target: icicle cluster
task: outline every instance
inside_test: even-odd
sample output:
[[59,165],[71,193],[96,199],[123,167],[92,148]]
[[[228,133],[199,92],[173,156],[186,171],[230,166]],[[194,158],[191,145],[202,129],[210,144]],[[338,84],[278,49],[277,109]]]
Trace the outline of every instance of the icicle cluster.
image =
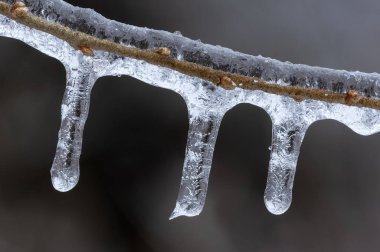
[[[317,120],[332,119],[340,121],[359,134],[369,135],[380,131],[380,111],[312,100],[297,102],[290,98],[267,93],[240,89],[238,84],[234,90],[225,90],[209,82],[139,60],[113,55],[107,52],[95,51],[93,56],[86,56],[60,39],[17,23],[0,14],[0,36],[18,39],[63,63],[67,72],[67,84],[61,107],[62,119],[56,154],[51,170],[52,182],[56,189],[63,192],[71,189],[77,184],[79,177],[79,163],[84,125],[88,115],[91,90],[97,78],[103,76],[128,75],[155,86],[173,90],[182,96],[186,102],[189,113],[189,128],[185,159],[179,192],[175,208],[170,218],[198,215],[204,207],[213,154],[220,124],[225,113],[230,109],[240,103],[247,103],[263,108],[271,117],[273,124],[271,154],[266,188],[264,198],[267,209],[274,214],[283,214],[289,207],[292,200],[292,192],[297,162],[303,138],[309,126]],[[127,45],[142,48],[161,46],[164,35],[170,37],[170,47],[177,58],[220,69],[223,66],[212,63],[224,60],[233,53],[231,50],[200,44],[175,34],[138,28],[107,20],[93,11],[76,8],[59,0],[41,1],[25,1],[32,12],[49,20],[56,21],[98,37],[102,37],[120,41]],[[332,70],[285,63],[270,59],[239,54],[241,56],[229,59],[228,69],[238,66],[241,72],[283,85],[300,85],[316,88],[345,92],[352,86],[372,97],[379,97],[379,75]],[[134,29],[141,29],[139,39],[126,32]]]

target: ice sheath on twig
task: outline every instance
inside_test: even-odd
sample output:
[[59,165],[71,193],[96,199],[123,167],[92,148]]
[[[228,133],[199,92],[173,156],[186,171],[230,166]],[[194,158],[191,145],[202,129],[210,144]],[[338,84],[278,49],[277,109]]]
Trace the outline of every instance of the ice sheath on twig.
[[[303,137],[309,125],[317,120],[332,119],[340,121],[359,134],[369,135],[380,131],[380,75],[376,73],[351,72],[289,63],[259,56],[248,55],[217,46],[213,46],[189,39],[180,35],[122,24],[105,18],[92,10],[75,7],[60,0],[39,0],[27,1],[21,9],[12,15],[13,0],[0,1],[0,36],[10,37],[20,40],[63,63],[67,72],[67,86],[62,105],[62,122],[56,156],[51,171],[54,188],[60,191],[67,191],[75,186],[79,178],[79,162],[84,124],[87,117],[91,89],[97,77],[109,75],[129,75],[151,85],[172,90],[184,97],[189,108],[190,125],[181,185],[176,207],[171,218],[182,215],[191,216],[199,214],[204,206],[213,152],[219,126],[224,113],[228,109],[240,103],[249,103],[262,108],[269,114],[273,121],[272,151],[264,200],[267,207],[274,214],[284,213],[290,205],[297,160]],[[91,58],[83,56],[82,53],[91,54]]]

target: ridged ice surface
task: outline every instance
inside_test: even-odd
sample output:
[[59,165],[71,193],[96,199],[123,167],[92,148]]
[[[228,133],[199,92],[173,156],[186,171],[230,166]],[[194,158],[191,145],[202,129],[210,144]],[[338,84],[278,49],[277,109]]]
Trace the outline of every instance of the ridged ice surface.
[[[181,95],[186,102],[189,115],[189,129],[179,193],[171,218],[198,215],[204,208],[213,154],[220,124],[225,113],[237,104],[247,103],[263,108],[270,116],[273,123],[271,153],[264,199],[267,209],[274,214],[282,214],[290,207],[297,163],[303,139],[309,126],[316,121],[326,119],[333,119],[343,123],[359,134],[369,135],[380,131],[380,111],[312,100],[297,102],[290,98],[258,91],[244,90],[237,87],[233,90],[224,90],[209,82],[139,60],[116,56],[106,52],[95,51],[93,57],[84,56],[80,51],[76,51],[65,42],[45,33],[28,28],[0,15],[0,35],[20,40],[63,63],[67,72],[67,83],[61,109],[62,119],[57,148],[51,171],[53,186],[60,191],[68,191],[77,184],[79,177],[79,166],[84,125],[88,115],[91,90],[97,78],[109,75],[129,75],[151,85],[172,90]],[[76,8],[59,0],[41,1],[25,1],[33,13],[52,21],[56,21],[83,32],[140,48],[148,48],[163,45],[166,35],[171,44],[166,45],[174,50],[174,57],[219,69],[222,65],[215,63],[224,61],[232,54],[231,50],[200,44],[175,34],[134,27],[107,20],[93,11]],[[379,85],[380,78],[378,74],[369,74],[308,67],[303,65],[295,65],[261,57],[242,55],[236,58],[231,58],[227,70],[241,65],[240,69],[235,71],[283,85],[295,85],[344,93],[351,88],[355,88],[363,95],[376,98],[380,96]]]
[[174,218],[181,215],[192,216],[198,215],[204,207],[213,155],[220,123],[221,123],[224,111],[219,111],[215,113],[199,108],[196,104],[188,104],[189,116],[189,128],[184,165],[180,188],[176,205],[174,210],[170,218]]
[[84,126],[88,115],[90,100],[90,96],[91,90],[96,79],[92,69],[92,61],[87,57],[78,57],[80,60],[70,63],[70,69],[66,69],[67,73],[67,83],[61,107],[61,126],[59,131],[58,142],[56,153],[51,170],[52,183],[56,190],[64,192],[72,189],[77,183],[79,179],[79,160],[81,153]]

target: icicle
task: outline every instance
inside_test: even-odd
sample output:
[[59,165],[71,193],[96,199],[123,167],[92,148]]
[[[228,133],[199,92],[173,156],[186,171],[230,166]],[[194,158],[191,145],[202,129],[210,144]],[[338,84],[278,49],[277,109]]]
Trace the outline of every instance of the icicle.
[[[264,197],[268,210],[275,214],[282,214],[289,208],[292,198],[292,190],[297,161],[302,141],[308,126],[316,120],[331,119],[338,120],[360,134],[369,135],[380,131],[380,110],[335,104],[312,100],[299,102],[289,98],[256,90],[240,89],[241,84],[237,83],[235,90],[223,90],[193,76],[187,75],[165,67],[150,64],[145,61],[118,56],[104,51],[93,52],[91,48],[81,46],[82,53],[89,55],[94,54],[94,67],[85,64],[91,63],[90,58],[78,57],[78,52],[68,43],[52,35],[23,25],[0,14],[0,36],[18,39],[46,54],[57,59],[67,66],[67,85],[62,105],[62,121],[56,155],[51,171],[53,186],[60,191],[68,191],[77,184],[79,177],[79,160],[82,142],[83,128],[88,114],[90,93],[97,76],[116,75],[126,74],[155,86],[171,89],[184,97],[190,103],[189,110],[190,125],[181,185],[175,209],[170,218],[198,215],[202,210],[205,202],[213,152],[220,123],[227,108],[240,103],[249,103],[260,107],[269,113],[273,121],[273,136],[267,186]],[[159,45],[165,48],[175,48],[177,59],[213,67],[230,72],[258,76],[263,80],[278,85],[331,91],[346,95],[346,103],[350,105],[351,91],[375,99],[380,99],[380,75],[376,73],[349,72],[289,63],[259,56],[244,55],[225,48],[203,44],[183,37],[178,33],[174,35],[164,32],[135,27],[108,20],[95,12],[74,7],[60,0],[49,1],[35,1],[36,4],[28,4],[29,12],[52,21],[56,20],[74,30],[79,30],[85,26],[90,34],[94,33],[110,41],[119,41],[122,36],[122,43],[143,49]],[[220,79],[221,84],[232,82],[227,76]],[[167,49],[162,54],[170,57]],[[329,91],[324,95],[329,97]],[[96,69],[96,75],[92,69]]]
[[195,109],[189,108],[189,128],[186,152],[181,183],[175,208],[170,217],[170,220],[180,216],[195,216],[200,214],[204,206],[206,197],[209,177],[214,149],[220,124],[223,116],[223,114],[208,114],[205,110],[204,114],[199,115],[199,108]]
[[61,127],[59,133],[59,138],[56,153],[51,170],[52,183],[55,189],[59,191],[64,192],[71,190],[77,183],[79,179],[79,159],[81,154],[83,130],[88,115],[90,100],[90,93],[96,78],[89,68],[84,67],[80,64],[79,68],[72,68],[67,71],[67,84],[61,107],[62,118]]
[[308,127],[297,122],[287,121],[285,122],[273,124],[271,154],[266,188],[264,196],[265,205],[270,212],[277,215],[286,212],[290,205],[292,200],[292,191],[297,162],[303,138]]

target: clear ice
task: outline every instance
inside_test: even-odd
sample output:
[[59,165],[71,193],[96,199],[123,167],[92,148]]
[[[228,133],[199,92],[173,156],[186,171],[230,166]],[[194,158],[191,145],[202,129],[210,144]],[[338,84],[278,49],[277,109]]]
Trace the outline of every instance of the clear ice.
[[194,107],[189,107],[189,128],[183,172],[178,197],[175,208],[169,219],[172,219],[181,216],[195,216],[200,214],[204,206],[207,192],[208,183],[211,167],[213,154],[217,138],[219,128],[223,115],[224,114],[216,114],[208,113],[207,110],[200,114],[198,109],[195,104]]
[[71,63],[71,68],[67,70],[67,83],[61,107],[61,129],[60,127],[56,153],[51,170],[51,177],[54,188],[59,191],[64,192],[71,190],[78,182],[80,173],[79,168],[79,161],[81,153],[83,135],[83,131],[89,110],[90,98],[91,91],[96,79],[95,75],[92,70],[91,60],[85,60],[89,57],[80,57],[77,63]]
[[[95,51],[92,57],[85,56],[65,42],[51,35],[27,27],[0,15],[0,36],[17,39],[58,60],[64,65],[67,73],[67,84],[61,108],[62,120],[56,154],[51,171],[53,186],[59,191],[68,191],[77,184],[79,177],[79,162],[81,151],[84,124],[88,115],[90,94],[96,79],[102,76],[113,76],[128,75],[154,86],[169,89],[181,95],[187,104],[189,115],[189,130],[180,188],[175,208],[170,219],[180,216],[194,216],[199,214],[204,208],[214,149],[220,124],[225,113],[237,104],[247,103],[263,108],[270,116],[273,124],[271,152],[264,201],[267,208],[272,214],[281,214],[287,211],[292,201],[292,193],[298,157],[304,136],[309,126],[317,120],[333,119],[343,123],[359,134],[370,135],[380,131],[380,110],[355,107],[312,100],[296,101],[291,98],[263,92],[258,90],[242,90],[237,82],[234,90],[224,90],[207,81],[139,60],[122,57],[101,51]],[[74,29],[96,36],[120,42],[128,46],[151,49],[160,46],[166,41],[177,59],[225,69],[233,68],[236,72],[261,78],[268,82],[283,85],[298,85],[309,88],[315,88],[344,93],[353,88],[363,95],[380,99],[380,75],[375,73],[370,74],[337,70],[293,64],[262,57],[241,54],[225,48],[203,44],[176,34],[135,27],[108,20],[91,10],[78,8],[58,0],[34,0],[27,3],[31,12],[48,20],[58,22]]]
[[289,208],[292,198],[292,191],[297,162],[302,140],[306,132],[306,127],[299,125],[297,121],[288,120],[277,124],[273,124],[272,135],[271,156],[269,165],[266,189],[264,195],[265,205],[270,212],[274,214],[282,214]]

